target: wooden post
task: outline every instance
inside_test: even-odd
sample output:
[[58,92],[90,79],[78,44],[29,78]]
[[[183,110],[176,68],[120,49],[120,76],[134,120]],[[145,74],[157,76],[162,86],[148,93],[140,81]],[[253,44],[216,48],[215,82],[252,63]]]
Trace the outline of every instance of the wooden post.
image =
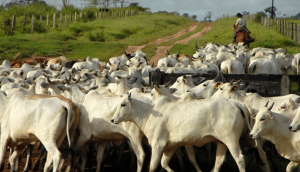
[[67,26],[67,14],[65,14],[65,23],[64,24],[66,28]]
[[157,69],[149,73],[150,76],[149,77],[150,81],[151,79],[150,84],[151,88],[153,88],[155,84],[161,85],[161,73],[159,69]]
[[62,17],[62,13],[60,13],[60,19],[59,24],[59,28],[61,28]]
[[291,83],[288,75],[284,75],[281,80],[281,89],[280,94],[281,96],[289,94],[290,86]]
[[34,30],[34,15],[32,15],[31,29],[31,34]]
[[72,13],[70,13],[70,23],[72,23]]
[[13,33],[15,27],[16,17],[17,16],[13,15],[12,20],[12,27],[11,32]]
[[294,23],[291,23],[291,31],[290,36],[291,34],[291,39],[293,39],[293,34],[294,32],[293,28],[294,30]]
[[40,15],[40,24],[42,27],[42,23],[43,17],[44,16]]
[[97,11],[96,13],[95,11],[95,16],[96,18],[94,19],[97,19],[98,15]]
[[49,14],[47,14],[46,29],[47,31],[49,27]]
[[26,23],[26,15],[25,13],[23,23],[23,27],[25,27]]
[[53,28],[55,28],[55,24],[56,14],[54,12],[53,17]]
[[297,41],[297,25],[298,24],[294,23],[294,41]]
[[82,10],[80,13],[80,18],[82,18]]
[[6,16],[4,16],[3,29],[3,37],[5,34],[5,28]]
[[101,12],[99,12],[99,20],[101,20],[101,16],[102,18],[101,13]]
[[298,43],[300,43],[300,25],[298,25]]
[[75,21],[77,21],[77,12],[75,12]]

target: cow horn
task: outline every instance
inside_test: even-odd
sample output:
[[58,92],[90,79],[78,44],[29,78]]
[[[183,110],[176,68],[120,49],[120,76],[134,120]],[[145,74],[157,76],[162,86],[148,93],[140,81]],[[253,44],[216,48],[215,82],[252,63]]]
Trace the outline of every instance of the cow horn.
[[241,78],[240,80],[236,81],[236,84],[239,84],[241,82]]
[[160,87],[158,83],[157,81],[155,85],[157,88],[161,88]]
[[183,78],[186,79],[186,75],[183,75]]
[[54,70],[52,66],[53,65],[50,65],[50,69],[53,71]]
[[14,58],[14,61],[16,61],[19,57],[21,54],[19,51]]
[[170,85],[171,81],[170,81],[164,85],[166,86],[167,87]]
[[151,66],[153,69],[154,65],[154,61]]
[[170,55],[170,53],[168,49],[167,51],[167,55]]
[[108,63],[110,66],[112,65],[109,60]]
[[176,55],[177,60],[179,56],[179,55],[179,49]]
[[131,98],[131,91],[128,95],[128,98]]
[[284,53],[286,56],[287,52],[287,48]]
[[38,63],[35,57],[33,55],[32,57],[34,60],[37,65]]
[[229,85],[233,85],[232,84],[234,80],[233,78],[229,83]]
[[268,100],[267,103],[266,102],[265,107],[267,107],[269,102]]
[[197,43],[195,43],[196,50],[200,48],[199,47],[198,48]]
[[76,84],[80,81],[81,77],[80,75],[79,78],[75,81],[75,85]]
[[68,85],[69,83],[69,82],[67,78],[65,76],[65,80]]
[[46,76],[47,82],[50,84],[54,84],[52,85],[56,84],[50,80],[49,76]]
[[268,109],[270,112],[273,107],[275,102],[274,101],[270,107],[268,107]]

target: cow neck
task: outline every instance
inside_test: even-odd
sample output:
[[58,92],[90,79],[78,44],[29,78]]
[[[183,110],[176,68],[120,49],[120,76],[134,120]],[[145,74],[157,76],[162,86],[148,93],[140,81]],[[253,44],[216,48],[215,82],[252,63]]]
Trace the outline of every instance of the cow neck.
[[72,101],[77,104],[79,104],[77,105],[83,104],[85,96],[87,95],[78,89],[80,88],[74,87],[72,87]]
[[295,137],[293,132],[289,131],[288,127],[291,122],[291,121],[289,118],[277,113],[272,113],[273,115],[273,119],[275,123],[275,127],[271,128],[269,132],[268,131],[268,135],[264,136],[264,138],[270,141],[275,145],[276,149],[280,155],[284,156],[282,157],[291,156],[288,154],[288,146],[289,148],[292,141],[293,143],[293,136]]
[[123,81],[121,81],[121,82],[117,84],[117,95],[119,95],[126,94],[129,89],[128,87],[128,83]]
[[133,122],[144,132],[146,123],[147,123],[149,117],[151,112],[152,112],[153,106],[152,104],[145,102],[134,99],[132,99],[133,103],[131,105],[133,109],[133,111],[134,117],[132,121]]

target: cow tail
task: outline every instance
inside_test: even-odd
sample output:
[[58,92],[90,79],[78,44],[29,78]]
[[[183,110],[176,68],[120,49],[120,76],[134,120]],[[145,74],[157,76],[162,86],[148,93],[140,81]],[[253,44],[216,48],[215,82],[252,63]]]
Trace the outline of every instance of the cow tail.
[[256,63],[250,63],[249,67],[248,68],[248,74],[253,74],[254,72],[254,68],[255,70]]
[[71,115],[72,111],[71,107],[68,103],[64,102],[63,101],[63,106],[64,106],[67,112],[67,118],[66,129],[66,133],[68,141],[69,146],[70,150],[72,146],[71,145],[69,130],[70,126]]

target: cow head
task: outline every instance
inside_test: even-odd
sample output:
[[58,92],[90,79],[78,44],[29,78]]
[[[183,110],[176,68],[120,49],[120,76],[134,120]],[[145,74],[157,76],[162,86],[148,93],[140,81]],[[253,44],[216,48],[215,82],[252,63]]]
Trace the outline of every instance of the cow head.
[[111,120],[112,123],[117,124],[124,121],[128,121],[130,120],[132,115],[133,115],[133,111],[132,104],[133,106],[133,101],[131,97],[131,93],[128,94],[123,96],[122,95],[118,104],[117,109],[112,119]]
[[270,130],[272,130],[276,127],[273,119],[273,115],[271,111],[272,108],[274,104],[273,102],[269,107],[268,104],[270,102],[267,102],[265,106],[259,110],[259,112],[255,115],[251,117],[255,119],[255,124],[250,134],[250,137],[254,139],[259,138],[257,137],[262,137],[267,134]]

